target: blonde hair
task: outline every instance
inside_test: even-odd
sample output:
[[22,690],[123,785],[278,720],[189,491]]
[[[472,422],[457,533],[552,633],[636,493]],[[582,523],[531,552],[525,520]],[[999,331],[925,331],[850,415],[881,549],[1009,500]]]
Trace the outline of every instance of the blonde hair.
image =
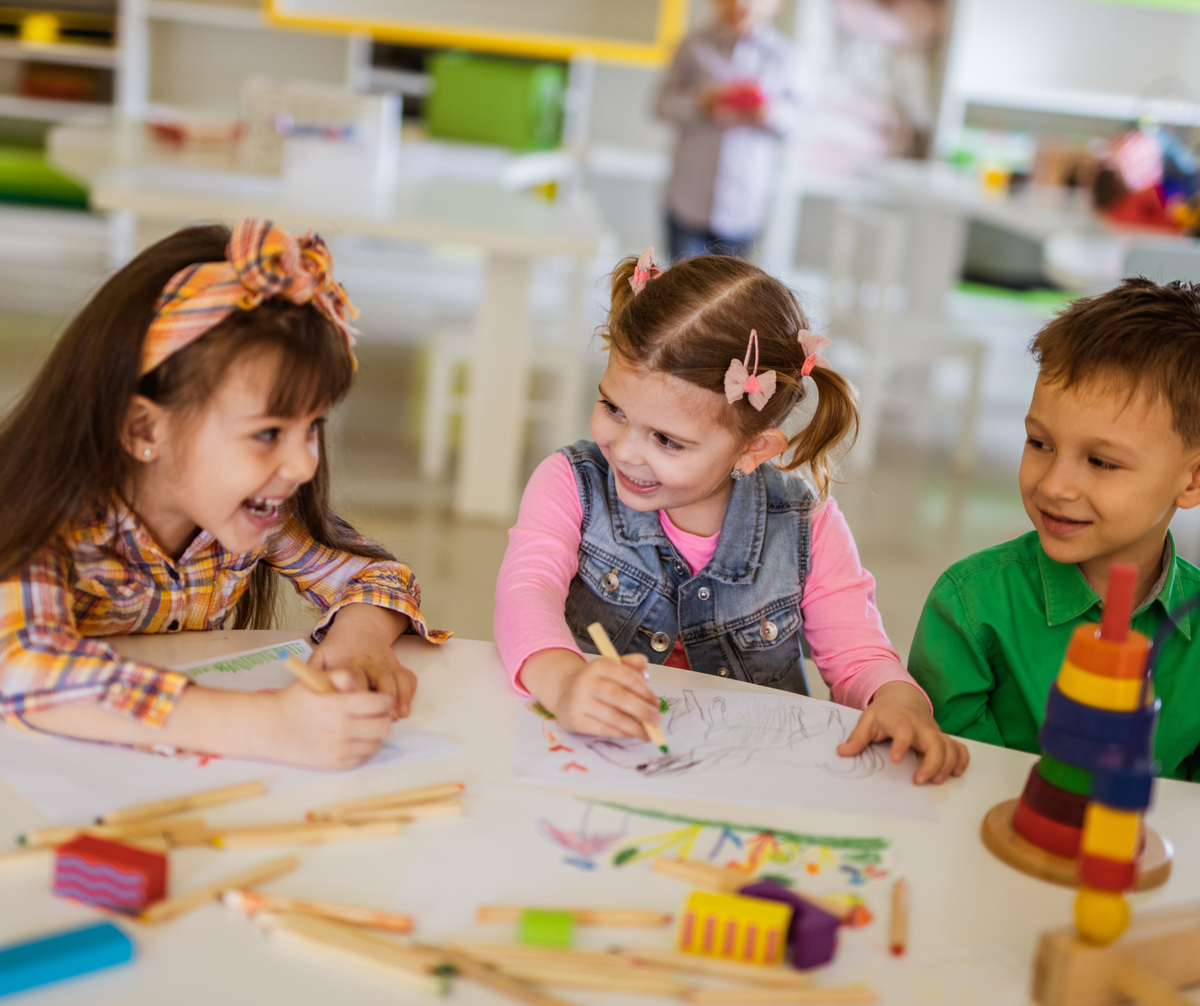
[[[723,395],[725,374],[731,360],[744,358],[751,328],[758,331],[760,373],[773,369],[777,376],[777,389],[760,413],[744,398],[720,409],[721,421],[746,442],[769,428],[780,427],[806,395],[801,370],[805,357],[797,336],[809,324],[794,294],[786,286],[757,267],[738,258],[708,254],[688,259],[666,270],[635,295],[630,285],[637,259],[632,256],[622,261],[612,275],[611,309],[602,335],[608,348],[633,365],[674,375],[695,385]],[[857,436],[859,416],[856,396],[850,384],[837,372],[817,365],[810,373],[819,395],[811,421],[791,436],[778,468],[791,473],[807,464],[820,497],[827,498],[831,478],[831,453],[848,436]]]

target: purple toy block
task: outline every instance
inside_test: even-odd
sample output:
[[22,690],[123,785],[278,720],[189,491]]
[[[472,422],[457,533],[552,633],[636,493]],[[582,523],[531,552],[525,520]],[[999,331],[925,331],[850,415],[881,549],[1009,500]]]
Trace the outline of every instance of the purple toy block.
[[794,909],[788,936],[792,946],[792,964],[799,969],[806,969],[825,964],[833,959],[835,952],[839,919],[774,881],[761,881],[739,889],[739,895],[786,903]]

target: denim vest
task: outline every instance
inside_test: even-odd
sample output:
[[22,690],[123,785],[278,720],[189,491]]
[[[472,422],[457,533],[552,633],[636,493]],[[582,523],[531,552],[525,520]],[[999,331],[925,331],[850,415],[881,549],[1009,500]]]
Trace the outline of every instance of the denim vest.
[[595,443],[584,440],[562,450],[572,464],[583,512],[577,573],[569,586],[565,618],[583,652],[596,652],[586,627],[599,620],[621,653],[642,652],[653,663],[663,663],[681,637],[692,670],[808,694],[800,642],[802,622],[800,604],[811,555],[811,513],[816,499],[805,484],[766,464],[734,485],[716,551],[708,565],[694,575],[664,532],[657,511],[638,512],[618,500],[614,474]]

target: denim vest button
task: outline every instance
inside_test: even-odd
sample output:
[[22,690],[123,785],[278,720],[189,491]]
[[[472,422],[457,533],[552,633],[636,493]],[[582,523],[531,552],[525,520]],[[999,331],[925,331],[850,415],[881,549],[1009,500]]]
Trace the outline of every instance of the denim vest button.
[[729,677],[730,673],[727,667],[720,667],[717,672],[719,676],[724,677]]
[[620,582],[619,577],[615,570],[604,575],[601,580],[604,589],[610,592],[617,590]]
[[697,596],[700,600],[705,601],[711,597],[711,591],[706,587],[702,587],[697,591]]
[[651,638],[651,647],[657,652],[666,652],[671,646],[671,638],[666,632],[655,632]]
[[686,572],[685,568],[681,563],[676,563],[674,567],[676,574],[682,575]]
[[775,623],[764,618],[761,624],[761,634],[766,641],[774,641],[778,635],[778,628]]

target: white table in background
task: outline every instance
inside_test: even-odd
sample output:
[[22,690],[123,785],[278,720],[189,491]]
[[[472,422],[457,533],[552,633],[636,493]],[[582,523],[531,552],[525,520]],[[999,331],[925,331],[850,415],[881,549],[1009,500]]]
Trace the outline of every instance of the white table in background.
[[94,210],[114,213],[128,225],[138,217],[175,223],[213,219],[231,222],[246,216],[268,217],[296,231],[345,232],[411,242],[471,246],[487,253],[484,289],[473,329],[470,380],[454,504],[459,515],[505,521],[515,514],[520,491],[519,474],[527,389],[528,315],[527,295],[531,260],[540,256],[569,255],[581,264],[596,253],[603,228],[597,210],[584,192],[555,204],[495,185],[445,179],[400,182],[393,204],[377,215],[351,215],[291,204],[279,198],[277,180],[240,171],[232,148],[212,143],[174,148],[154,141],[139,123],[119,123],[108,126],[57,126],[48,137],[48,158],[55,166],[88,182]]
[[[623,804],[817,834],[886,836],[894,841],[894,869],[911,883],[910,953],[914,958],[988,949],[1028,967],[1040,931],[1070,923],[1073,891],[1031,879],[1005,866],[984,849],[978,837],[980,821],[992,804],[1019,794],[1034,756],[968,741],[973,760],[966,777],[932,790],[936,823],[833,813],[612,795]],[[214,903],[159,927],[132,927],[141,948],[136,965],[32,993],[16,1001],[45,1006],[258,1006],[323,1006],[347,1001],[363,1006],[430,1001],[386,988],[321,962],[310,963],[268,945],[242,921]],[[486,788],[499,785],[604,799],[602,792],[510,782],[514,716],[517,705],[492,644],[455,639],[440,649],[408,636],[397,642],[396,653],[420,678],[412,715],[420,725],[453,739],[461,746],[451,755],[321,781],[204,812],[211,825],[297,819],[307,809],[332,800],[455,779],[466,782],[467,820],[479,812],[473,803]],[[379,906],[407,873],[428,862],[412,855],[421,829],[457,825],[450,821],[417,825],[398,838],[295,850],[303,865],[265,889]],[[1157,891],[1131,896],[1134,911],[1184,903],[1200,896],[1200,785],[1160,780],[1148,822],[1175,841],[1177,855],[1171,880]],[[96,914],[49,894],[45,868],[19,867],[0,873],[0,943],[87,921]],[[140,637],[117,641],[125,654],[160,664],[199,660],[297,638],[296,632],[227,631]],[[202,848],[173,852],[173,882],[181,891],[280,853],[273,850],[216,853]],[[34,806],[8,782],[0,778],[0,836],[9,836],[46,823]],[[686,887],[646,872],[646,892],[639,906],[678,912]],[[739,689],[758,687],[676,669],[654,667],[652,681]],[[451,933],[418,930],[424,938],[512,939],[509,929],[482,928]],[[577,1003],[661,1004],[661,999],[607,996],[571,991],[563,997]],[[885,944],[887,882],[869,889],[879,942]],[[579,890],[562,890],[562,904],[596,901],[595,876],[579,872]],[[459,983],[452,1001],[472,1006],[503,1001],[469,983]],[[608,930],[604,938],[667,943],[669,932]],[[447,891],[446,898],[462,898],[464,917],[479,903],[467,893]],[[886,966],[881,964],[879,990],[887,1003]],[[500,859],[486,867],[503,876],[507,864]]]

